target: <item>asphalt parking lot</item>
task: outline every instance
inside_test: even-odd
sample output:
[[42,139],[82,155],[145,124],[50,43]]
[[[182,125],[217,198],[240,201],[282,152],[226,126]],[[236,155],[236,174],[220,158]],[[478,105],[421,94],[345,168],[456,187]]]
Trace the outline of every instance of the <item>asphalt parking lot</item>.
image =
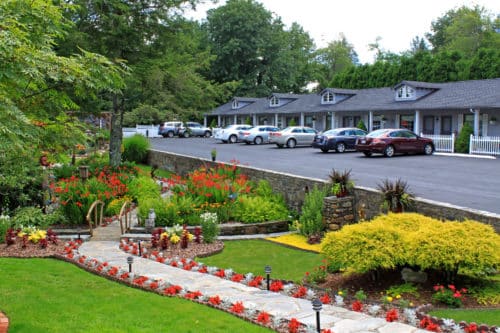
[[488,159],[468,157],[434,155],[430,156],[418,155],[404,155],[388,158],[378,155],[368,158],[357,152],[348,152],[341,154],[330,152],[325,154],[318,149],[307,147],[290,149],[286,148],[279,149],[274,145],[222,144],[211,138],[151,138],[152,149],[171,152],[210,159],[210,152],[214,147],[217,151],[217,160],[227,162],[236,159],[240,164],[326,180],[332,168],[341,170],[352,169],[352,177],[356,185],[365,187],[376,188],[377,184],[387,178],[393,180],[400,178],[408,182],[410,189],[416,196],[482,211],[500,214],[500,159]]

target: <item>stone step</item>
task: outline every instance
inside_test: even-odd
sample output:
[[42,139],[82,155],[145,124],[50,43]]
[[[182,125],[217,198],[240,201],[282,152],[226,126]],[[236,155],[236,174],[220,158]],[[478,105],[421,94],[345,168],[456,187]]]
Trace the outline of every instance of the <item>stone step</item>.
[[[62,235],[58,235],[58,239],[63,240],[77,240],[79,237],[79,235],[77,234],[66,234]],[[80,237],[80,239],[85,242],[90,240],[91,238],[90,234],[81,234]]]

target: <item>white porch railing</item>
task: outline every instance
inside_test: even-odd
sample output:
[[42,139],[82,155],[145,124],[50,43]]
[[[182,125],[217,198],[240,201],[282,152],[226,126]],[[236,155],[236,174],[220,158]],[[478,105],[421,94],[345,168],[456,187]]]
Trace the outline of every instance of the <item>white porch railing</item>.
[[469,153],[472,154],[500,155],[500,137],[496,137],[486,136],[484,137],[471,135],[470,139],[470,143],[469,147],[470,147]]
[[136,125],[136,127],[134,128],[122,128],[123,136],[124,137],[129,137],[138,134],[148,137],[161,137],[158,133],[158,126],[154,125]]
[[454,153],[455,135],[456,134],[446,135],[438,135],[422,134],[421,132],[421,136],[423,137],[432,139],[434,144],[435,150],[437,152],[445,152]]

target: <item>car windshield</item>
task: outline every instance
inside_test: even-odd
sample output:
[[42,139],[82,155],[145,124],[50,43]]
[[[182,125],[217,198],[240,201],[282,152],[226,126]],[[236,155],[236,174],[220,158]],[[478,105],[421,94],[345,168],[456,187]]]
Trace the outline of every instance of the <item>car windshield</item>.
[[366,136],[369,137],[373,138],[375,137],[379,137],[383,135],[389,131],[386,129],[378,129],[380,130],[376,130],[371,132]]

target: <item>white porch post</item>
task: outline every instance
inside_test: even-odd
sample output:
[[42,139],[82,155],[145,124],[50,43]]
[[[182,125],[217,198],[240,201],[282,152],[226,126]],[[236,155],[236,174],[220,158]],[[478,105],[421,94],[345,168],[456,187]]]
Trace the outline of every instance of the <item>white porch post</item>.
[[281,117],[281,126],[282,128],[286,127],[286,118],[283,114]]
[[259,125],[257,123],[257,118],[256,114],[253,114],[252,119],[253,117],[252,122],[253,126]]
[[326,130],[327,126],[327,114],[325,113],[322,118],[322,129],[325,130]]
[[300,114],[300,126],[304,126],[304,114],[302,111]]
[[368,120],[368,130],[370,133],[373,129],[373,120],[374,116],[373,115],[373,111],[369,111]]
[[414,126],[414,132],[418,134],[419,136],[420,130],[420,112],[419,110],[415,110],[415,114],[414,119],[415,117]]
[[221,117],[219,114],[217,117],[217,126],[220,127],[221,127]]
[[335,127],[335,112],[331,112],[331,120],[330,118],[331,125],[331,129],[334,129]]
[[204,115],[204,119],[203,124],[204,127],[207,127],[207,117],[208,116]]
[[475,109],[474,112],[474,136],[479,136],[479,125],[480,121],[479,117],[480,115],[480,111],[479,109]]
[[278,127],[278,115],[276,112],[274,115],[274,126]]

